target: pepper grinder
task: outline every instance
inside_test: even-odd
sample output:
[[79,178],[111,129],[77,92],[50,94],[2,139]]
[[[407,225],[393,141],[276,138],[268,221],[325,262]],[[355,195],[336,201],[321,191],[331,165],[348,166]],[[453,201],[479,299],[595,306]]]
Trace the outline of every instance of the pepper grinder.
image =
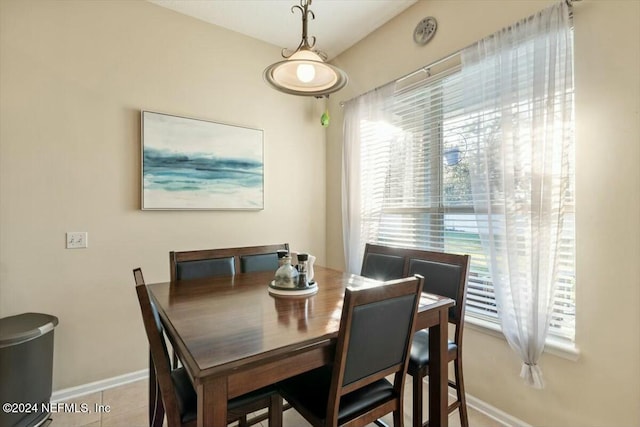
[[303,289],[309,286],[307,275],[308,269],[307,261],[308,263],[308,254],[304,253],[298,253],[298,287]]

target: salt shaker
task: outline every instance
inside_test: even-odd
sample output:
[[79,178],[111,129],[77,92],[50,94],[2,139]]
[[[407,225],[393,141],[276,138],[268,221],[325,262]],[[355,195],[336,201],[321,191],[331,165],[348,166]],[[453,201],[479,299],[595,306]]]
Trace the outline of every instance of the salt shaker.
[[277,250],[278,266],[279,267],[281,267],[284,263],[284,256],[285,258],[288,254],[288,250]]
[[287,256],[282,257],[283,265],[279,267],[275,274],[275,286],[283,288],[296,288],[298,284],[298,278],[299,274],[297,270],[291,265],[291,257]]

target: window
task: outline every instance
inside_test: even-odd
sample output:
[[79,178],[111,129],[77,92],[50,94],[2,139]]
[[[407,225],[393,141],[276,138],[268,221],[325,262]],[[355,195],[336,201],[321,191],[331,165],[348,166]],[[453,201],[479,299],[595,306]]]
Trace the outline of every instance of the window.
[[[360,119],[360,187],[361,197],[360,210],[362,241],[380,244],[471,255],[471,263],[466,313],[471,316],[497,323],[497,315],[493,283],[489,270],[489,264],[479,233],[480,228],[488,226],[487,219],[475,209],[471,190],[469,145],[482,137],[497,132],[496,122],[500,120],[500,112],[479,104],[469,109],[469,100],[462,96],[464,87],[459,66],[396,91],[383,106],[385,120]],[[554,305],[549,335],[570,340],[574,339],[575,275],[574,257],[575,235],[573,204],[573,155],[571,159],[571,176],[569,188],[555,190],[564,192],[565,201],[570,210],[564,217],[563,236],[560,253],[560,271],[553,296]]]

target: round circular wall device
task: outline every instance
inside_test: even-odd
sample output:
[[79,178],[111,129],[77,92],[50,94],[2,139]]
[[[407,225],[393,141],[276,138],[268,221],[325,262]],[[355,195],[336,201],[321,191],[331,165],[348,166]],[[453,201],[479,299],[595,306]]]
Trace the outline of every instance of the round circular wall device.
[[437,27],[437,20],[433,17],[426,17],[419,22],[416,27],[413,34],[413,38],[415,42],[420,45],[424,45],[430,41],[434,35],[436,31]]

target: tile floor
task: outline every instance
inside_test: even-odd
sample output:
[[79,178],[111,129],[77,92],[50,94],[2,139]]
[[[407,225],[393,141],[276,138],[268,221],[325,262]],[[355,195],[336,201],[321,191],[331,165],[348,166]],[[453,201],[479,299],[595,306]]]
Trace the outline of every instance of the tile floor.
[[[73,399],[64,403],[77,405],[67,405],[67,411],[76,408],[76,412],[64,412],[65,406],[59,405],[61,411],[52,415],[53,421],[49,427],[143,427],[148,426],[148,415],[147,402],[148,396],[147,379]],[[502,424],[469,407],[469,423],[471,427],[500,427]],[[306,427],[310,425],[293,409],[285,410],[283,423],[284,427]],[[408,378],[405,388],[405,426],[411,427],[411,378]],[[459,414],[455,412],[449,416],[450,426],[459,427]],[[392,419],[389,415],[382,419],[392,427]],[[101,407],[106,408],[108,404],[109,411],[95,411]],[[268,427],[268,423],[265,421],[257,427]],[[81,410],[88,407],[88,411]]]

